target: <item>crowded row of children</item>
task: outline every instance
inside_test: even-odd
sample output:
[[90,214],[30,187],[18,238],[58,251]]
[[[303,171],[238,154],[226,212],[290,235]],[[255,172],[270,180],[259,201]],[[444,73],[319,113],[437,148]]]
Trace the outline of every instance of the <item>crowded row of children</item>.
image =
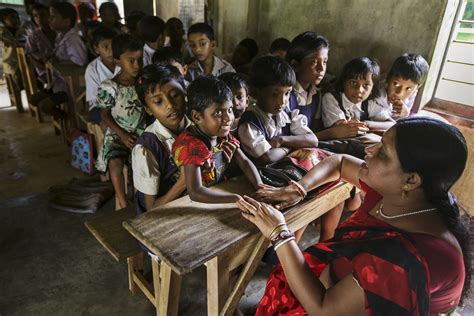
[[[315,32],[303,32],[291,41],[281,38],[272,43],[270,54],[253,60],[259,49],[254,40],[246,39],[239,43],[229,62],[214,55],[216,44],[212,27],[204,23],[193,24],[187,31],[187,41],[183,41],[182,23],[175,17],[166,23],[156,16],[142,16],[134,29],[125,34],[120,28],[103,25],[96,27],[90,35],[92,46],[97,57],[89,63],[85,72],[87,100],[91,107],[91,120],[101,124],[105,131],[104,142],[95,163],[98,171],[109,172],[120,206],[127,206],[122,170],[125,163],[131,162],[136,196],[136,210],[140,213],[173,200],[187,192],[193,200],[212,203],[235,202],[242,198],[238,195],[214,191],[207,188],[225,179],[231,169],[240,169],[256,189],[264,185],[257,167],[284,160],[307,170],[331,153],[318,148],[333,140],[345,140],[388,129],[397,118],[409,115],[418,88],[422,85],[428,70],[428,65],[421,55],[405,54],[396,59],[384,81],[380,82],[380,67],[373,59],[366,57],[356,58],[345,64],[334,85],[324,93],[320,88],[325,76],[329,53],[329,41]],[[85,45],[73,30],[76,18],[74,6],[59,2],[49,9],[51,27],[60,33],[53,48],[56,58],[80,65],[85,65]],[[323,216],[321,240],[330,238],[339,220],[343,205],[339,205]],[[52,37],[42,17],[34,20],[49,42]],[[2,22],[9,28],[8,20],[2,16]],[[37,9],[43,16],[49,11]],[[245,74],[235,73],[234,67]],[[61,50],[61,41],[67,42]],[[170,42],[165,46],[167,34]]]

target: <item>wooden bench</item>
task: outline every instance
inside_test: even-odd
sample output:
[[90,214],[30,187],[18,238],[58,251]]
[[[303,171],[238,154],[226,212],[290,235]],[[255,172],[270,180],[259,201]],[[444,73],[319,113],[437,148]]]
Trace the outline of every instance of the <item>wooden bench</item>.
[[21,97],[21,93],[15,80],[11,74],[5,74],[6,84],[7,82],[7,88],[10,100],[11,106],[12,106],[16,107],[18,112],[21,113],[23,112],[23,107]]
[[33,64],[29,58],[25,55],[25,51],[23,47],[17,47],[16,49],[18,58],[19,66],[22,76],[23,83],[27,98],[28,102],[29,112],[31,116],[36,118],[37,122],[41,123],[43,120],[42,114],[38,106],[37,106],[31,102],[33,97],[39,92],[39,90],[36,78],[36,73]]
[[132,206],[127,208],[107,214],[97,216],[89,220],[85,221],[85,225],[90,232],[117,262],[127,262],[128,270],[129,290],[133,293],[146,290],[150,293],[147,297],[153,296],[153,285],[147,282],[143,274],[143,251],[139,246],[138,242],[123,228],[122,223],[136,216]]
[[[207,295],[208,315],[232,315],[236,308],[247,286],[256,270],[269,243],[259,232],[253,224],[243,219],[234,204],[209,204],[194,202],[186,196],[134,218],[126,220],[123,225],[132,235],[161,259],[153,270],[153,274],[155,293],[152,302],[157,308],[157,315],[177,315],[181,280],[184,275],[203,265],[207,267]],[[289,227],[294,231],[310,223],[349,197],[352,185],[339,183],[315,197],[309,198],[284,212]],[[235,178],[213,187],[213,189],[243,194],[250,194],[250,184],[242,178]],[[235,284],[230,284],[230,273],[238,267],[244,265]]]

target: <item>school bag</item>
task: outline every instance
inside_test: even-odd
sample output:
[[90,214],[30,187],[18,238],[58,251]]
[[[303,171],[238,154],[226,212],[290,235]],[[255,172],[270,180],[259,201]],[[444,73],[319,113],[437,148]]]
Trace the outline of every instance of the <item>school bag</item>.
[[68,139],[71,146],[71,165],[75,168],[83,172],[83,173],[91,175],[95,173],[94,162],[94,145],[93,136],[74,127],[68,134]]

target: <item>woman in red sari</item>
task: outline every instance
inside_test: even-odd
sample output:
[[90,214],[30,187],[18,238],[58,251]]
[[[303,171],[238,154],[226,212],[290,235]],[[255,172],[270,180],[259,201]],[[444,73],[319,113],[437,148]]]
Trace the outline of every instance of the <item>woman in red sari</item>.
[[[267,238],[271,239],[281,264],[277,265],[268,280],[264,296],[257,307],[256,315],[438,315],[452,312],[467,294],[470,285],[471,265],[469,246],[469,232],[461,220],[458,208],[449,190],[463,172],[467,158],[467,148],[463,136],[455,127],[428,118],[410,118],[401,120],[384,134],[382,142],[367,149],[365,161],[346,155],[334,155],[320,162],[300,181],[283,188],[262,188],[254,196],[257,200],[277,204],[276,208],[247,197],[238,203],[244,217],[254,223]],[[295,204],[302,200],[308,191],[327,183],[338,180],[348,181],[366,192],[364,202],[360,209],[338,227],[334,238],[311,247],[302,253],[287,227],[283,215],[278,210]]]

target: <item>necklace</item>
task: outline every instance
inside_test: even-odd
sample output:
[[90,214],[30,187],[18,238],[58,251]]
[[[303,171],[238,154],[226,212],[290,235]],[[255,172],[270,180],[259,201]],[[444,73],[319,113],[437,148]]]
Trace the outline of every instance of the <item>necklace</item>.
[[383,203],[382,203],[379,208],[376,212],[376,214],[378,214],[382,217],[386,219],[393,219],[408,216],[423,213],[433,211],[437,209],[438,208],[430,208],[416,211],[404,213],[403,214],[395,215],[391,216],[384,214],[382,209],[383,207]]

